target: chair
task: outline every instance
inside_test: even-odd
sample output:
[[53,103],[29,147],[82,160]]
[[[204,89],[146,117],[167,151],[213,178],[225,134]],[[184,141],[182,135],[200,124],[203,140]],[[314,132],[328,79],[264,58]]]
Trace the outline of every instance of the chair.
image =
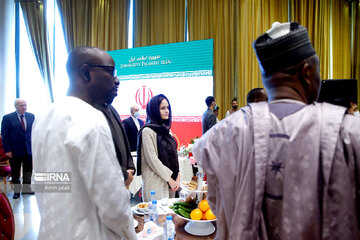
[[7,191],[7,178],[11,176],[11,169],[10,165],[9,160],[5,154],[4,150],[2,146],[2,142],[1,137],[0,135],[0,177],[3,177],[4,188],[5,194]]
[[14,240],[15,234],[15,224],[13,211],[10,203],[8,199],[8,198],[4,192],[0,192],[0,238],[3,239],[9,239]]
[[[9,160],[8,160],[4,162],[0,162],[0,177],[4,178],[3,179],[4,188],[4,192],[7,192],[7,187],[8,177],[12,176],[11,175],[11,168],[9,162]],[[11,180],[10,183],[11,185]]]

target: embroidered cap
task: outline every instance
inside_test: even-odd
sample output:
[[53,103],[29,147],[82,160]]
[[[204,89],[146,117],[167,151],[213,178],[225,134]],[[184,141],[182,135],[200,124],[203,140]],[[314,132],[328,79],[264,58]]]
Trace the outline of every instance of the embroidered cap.
[[260,36],[252,43],[259,62],[262,74],[264,75],[268,75],[285,68],[294,65],[307,58],[313,56],[316,52],[311,43],[306,28],[295,22],[287,23],[281,23],[275,22],[270,30]]

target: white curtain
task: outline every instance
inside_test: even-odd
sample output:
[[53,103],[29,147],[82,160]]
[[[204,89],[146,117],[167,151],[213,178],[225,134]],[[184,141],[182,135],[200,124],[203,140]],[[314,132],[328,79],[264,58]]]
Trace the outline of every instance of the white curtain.
[[0,122],[3,115],[14,111],[14,106],[13,104],[16,96],[15,75],[15,5],[14,0],[1,0],[0,3],[0,47],[1,51],[0,58]]

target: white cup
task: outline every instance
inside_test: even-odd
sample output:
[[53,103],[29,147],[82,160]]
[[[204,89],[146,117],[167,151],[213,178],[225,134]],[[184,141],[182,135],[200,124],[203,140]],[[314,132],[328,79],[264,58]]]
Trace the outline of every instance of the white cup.
[[161,205],[164,206],[168,206],[168,198],[162,198],[161,201]]

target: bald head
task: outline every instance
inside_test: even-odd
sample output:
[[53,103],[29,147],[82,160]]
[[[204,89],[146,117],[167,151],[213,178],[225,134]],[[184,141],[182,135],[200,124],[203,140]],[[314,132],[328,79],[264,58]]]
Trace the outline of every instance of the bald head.
[[66,65],[67,72],[70,80],[72,79],[74,74],[78,72],[82,65],[91,63],[94,64],[98,64],[100,63],[100,59],[107,55],[109,55],[103,50],[98,48],[92,47],[77,47],[72,50],[69,55],[68,58]]
[[25,113],[27,109],[27,105],[25,100],[18,98],[17,98],[14,103],[14,105],[16,109],[16,110],[19,114],[23,114]]
[[111,103],[116,95],[119,82],[116,76],[115,63],[111,56],[108,53],[101,49],[92,47],[78,47],[73,49],[69,55],[66,66],[69,78],[69,86],[68,95],[71,96],[77,97],[87,102],[93,106],[100,103]]

